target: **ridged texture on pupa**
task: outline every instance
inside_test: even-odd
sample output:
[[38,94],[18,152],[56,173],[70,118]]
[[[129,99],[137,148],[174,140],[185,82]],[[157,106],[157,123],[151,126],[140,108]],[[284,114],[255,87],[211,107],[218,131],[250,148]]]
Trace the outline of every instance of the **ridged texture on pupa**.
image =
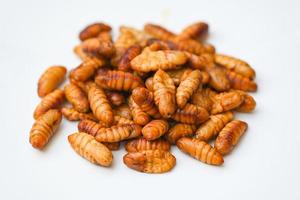
[[169,151],[170,149],[170,145],[168,141],[161,139],[154,140],[150,141],[144,138],[139,138],[130,141],[126,143],[125,147],[126,151],[131,152],[137,152],[147,150],[156,150],[156,149],[165,151]]
[[146,79],[145,84],[146,87],[149,91],[153,92],[154,91],[153,86],[153,77],[150,77]]
[[106,142],[102,142],[102,144],[106,146],[109,150],[114,151],[119,150],[120,146],[120,142],[116,142],[110,143]]
[[194,70],[190,68],[178,68],[180,69],[169,70],[165,72],[171,77],[174,83],[174,85],[178,86],[182,81],[183,80],[189,76],[189,74]]
[[172,144],[176,144],[176,141],[181,138],[193,135],[196,130],[196,126],[194,125],[179,123],[176,124],[176,125],[172,127],[166,135],[167,140]]
[[147,124],[150,120],[150,116],[146,113],[142,111],[138,105],[134,102],[131,96],[130,96],[128,100],[128,104],[130,108],[132,114],[133,120],[136,124],[143,125]]
[[37,119],[31,129],[30,134],[30,142],[34,148],[41,149],[43,149],[53,135],[56,131],[59,126],[60,123],[62,118],[62,115],[60,111],[53,109],[48,111]]
[[81,120],[78,124],[78,129],[80,132],[84,132],[89,134],[93,136],[94,136],[98,135],[96,134],[101,130],[99,129],[106,128],[106,125],[105,124],[100,122],[98,123],[94,121],[88,119],[85,119]]
[[83,91],[77,86],[73,84],[69,84],[64,87],[65,96],[69,103],[70,102],[72,104],[73,108],[79,112],[84,113],[88,112],[90,108],[88,99],[84,91]]
[[114,123],[117,125],[124,125],[129,124],[133,124],[135,123],[131,120],[124,117],[123,117],[116,115],[114,117]]
[[194,70],[181,82],[177,89],[176,94],[176,101],[179,108],[183,108],[186,104],[187,102],[193,94],[197,89],[198,88],[202,78],[199,70]]
[[99,142],[96,141],[94,137],[83,132],[77,132],[79,133],[74,133],[68,136],[68,140],[71,146],[75,151],[75,152],[92,163],[103,166],[107,167],[111,165],[113,158],[112,152],[104,145]]
[[61,111],[63,115],[67,120],[72,121],[78,121],[82,120],[87,119],[95,121],[98,121],[92,113],[81,113],[76,110],[72,108],[62,108]]
[[114,124],[113,123],[114,119],[113,115],[114,115],[111,107],[103,90],[102,89],[95,86],[93,86],[89,89],[88,94],[88,98],[90,105],[92,111],[96,118],[102,122],[107,124],[108,125]]
[[253,81],[248,78],[241,75],[232,71],[227,70],[227,77],[230,83],[232,89],[243,90],[243,91],[254,92],[257,90],[257,84]]
[[83,41],[87,39],[96,37],[102,32],[106,32],[111,31],[111,27],[108,25],[100,22],[98,23],[94,23],[89,25],[80,32],[79,37],[81,41]]
[[129,104],[123,104],[119,106],[118,106],[113,109],[114,115],[116,115],[132,120],[132,114],[129,106],[127,105]]
[[236,108],[240,106],[244,100],[244,96],[242,95],[238,92],[234,91],[229,91],[231,92],[226,92],[220,93],[214,96],[213,100],[214,102],[212,106],[211,113],[211,114],[215,114],[224,112],[229,111]]
[[111,104],[115,106],[119,106],[125,102],[125,98],[121,93],[107,90],[108,91],[105,91],[107,97]]
[[205,121],[209,118],[209,114],[206,109],[199,106],[197,106],[187,103],[183,109],[177,109],[177,111],[172,115],[172,119],[173,119],[178,122],[190,124],[197,124],[201,123]]
[[212,165],[222,165],[224,161],[222,155],[214,148],[205,142],[195,138],[191,138],[183,137],[177,141],[177,147],[182,151],[188,154],[198,160],[204,163]]
[[221,131],[215,141],[214,147],[215,145],[215,147],[218,151],[219,152],[224,155],[229,153],[234,147],[238,142],[240,138],[245,132],[248,126],[247,123],[239,120],[234,120],[230,122],[221,130]]
[[199,87],[195,93],[193,95],[191,99],[191,103],[193,104],[204,108],[209,112],[211,111],[213,103],[213,98],[217,93],[209,88],[205,88]]
[[39,97],[44,97],[56,89],[60,83],[64,80],[65,75],[67,71],[67,70],[65,67],[61,66],[51,66],[53,67],[49,67],[41,76],[38,82],[38,93]]
[[131,63],[130,65],[131,60],[132,60],[142,52],[142,47],[138,45],[134,45],[130,47],[124,52],[124,53],[121,58],[118,65],[118,70],[123,71],[130,71],[131,69]]
[[70,76],[71,78],[76,80],[79,81],[86,81],[90,78],[95,74],[96,70],[105,65],[105,60],[100,58],[92,57],[87,57],[80,65],[71,71]]
[[152,38],[148,40],[147,41],[146,45],[148,46],[151,51],[166,50],[177,50],[177,48],[176,46],[173,42],[160,40],[161,39]]
[[212,55],[210,54],[203,54],[199,56],[191,53],[189,52],[185,52],[185,53],[188,58],[187,64],[186,65],[192,68],[197,69],[203,70],[205,69],[212,68],[214,65],[214,60]]
[[166,29],[161,26],[153,24],[146,24],[144,27],[144,31],[149,34],[158,39],[163,40],[169,40],[175,36],[175,34],[170,31]]
[[241,75],[250,79],[253,79],[255,76],[255,72],[248,63],[239,59],[229,56],[219,54],[215,54],[215,62],[220,65],[227,68],[227,69],[232,70]]
[[98,38],[89,38],[91,39],[87,39],[81,43],[84,52],[90,56],[94,56],[100,58],[104,57],[107,58],[111,58],[115,53],[115,48],[113,43],[111,42],[113,41],[102,40]]
[[144,50],[141,54],[137,56],[131,61],[131,68],[137,71],[144,72],[156,71],[159,69],[165,70],[174,69],[183,64],[187,61],[187,57],[184,52],[173,50],[164,50],[166,51],[160,50],[156,51]]
[[203,22],[196,22],[198,23],[194,23],[184,28],[180,34],[179,35],[180,37],[185,38],[189,38],[202,41],[203,40],[204,40],[208,33],[208,31],[209,27],[207,23]]
[[153,79],[154,97],[155,103],[158,107],[160,113],[163,117],[168,118],[176,111],[175,86],[172,79],[171,79],[167,73],[162,70],[158,70],[155,74]]
[[250,95],[243,91],[239,90],[234,90],[240,93],[244,98],[244,99],[240,106],[238,106],[235,110],[239,112],[246,112],[244,113],[252,112],[256,107],[256,102],[254,98]]
[[56,90],[50,93],[42,99],[40,103],[37,106],[34,112],[34,119],[36,119],[38,118],[49,110],[52,109],[58,108],[63,102],[65,98],[64,91],[59,89],[56,89]]
[[101,88],[106,89],[122,91],[129,91],[134,89],[135,88],[144,86],[143,82],[140,77],[133,75],[132,73],[114,70],[104,70],[99,69],[97,74],[95,78],[95,80],[96,84],[100,86]]
[[214,137],[216,137],[221,130],[223,129],[226,124],[230,122],[233,118],[233,113],[229,111],[227,112],[215,115],[211,115],[209,120],[207,121],[198,128],[195,134],[197,135],[195,137],[203,141],[208,141]]
[[170,171],[175,165],[176,163],[176,159],[171,153],[167,151],[157,150],[144,150],[146,151],[128,153],[123,157],[123,161],[125,165],[126,165],[130,168],[137,171],[147,173],[162,173]]
[[138,105],[141,110],[154,118],[161,118],[161,116],[154,102],[154,98],[153,93],[148,90],[145,88],[140,87],[135,89],[132,92],[132,98],[137,105]]
[[219,67],[213,67],[208,69],[207,68],[207,73],[208,72],[210,76],[210,80],[209,85],[213,88],[218,91],[226,91],[230,89],[230,82],[227,77],[226,75],[226,71],[223,69]]
[[194,54],[199,55],[206,53],[214,53],[215,51],[215,49],[211,46],[207,46],[201,43],[196,41],[196,40],[184,38],[178,37],[174,37],[169,40],[174,43],[176,43],[175,44],[179,50],[184,51],[186,51]]
[[169,125],[167,121],[163,120],[153,120],[151,121],[143,127],[142,132],[144,138],[148,140],[154,140],[160,137],[165,134],[168,130],[169,129]]

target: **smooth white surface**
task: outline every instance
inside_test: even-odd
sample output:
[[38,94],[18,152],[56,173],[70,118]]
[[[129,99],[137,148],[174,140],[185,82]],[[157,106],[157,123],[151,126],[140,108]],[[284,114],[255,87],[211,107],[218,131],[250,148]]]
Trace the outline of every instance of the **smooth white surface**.
[[[300,42],[300,1],[261,1],[257,0],[247,1],[161,1],[157,0],[141,1],[75,1],[71,2],[54,0],[44,1],[1,1],[0,12],[0,83],[1,93],[0,104],[1,108],[0,181],[0,199],[48,200],[59,199],[163,199],[300,199],[299,182],[300,157],[299,104],[300,68],[299,64]],[[127,168],[122,162],[123,150],[114,153],[114,163],[112,168],[103,168],[91,164],[74,153],[67,141],[67,135],[76,131],[76,123],[71,123],[64,120],[60,129],[44,151],[40,152],[32,148],[28,141],[29,131],[33,123],[32,113],[39,99],[36,93],[37,80],[46,67],[55,64],[66,65],[69,69],[78,65],[79,61],[72,52],[73,46],[78,43],[77,34],[87,24],[98,20],[102,20],[112,25],[115,31],[120,24],[130,25],[139,28],[146,22],[159,23],[174,31],[178,31],[186,25],[198,20],[206,20],[211,26],[210,42],[214,44],[219,52],[237,56],[248,61],[256,70],[259,89],[254,95],[258,103],[257,110],[251,114],[243,114],[236,116],[248,122],[250,128],[231,155],[225,157],[225,164],[221,167],[213,167],[194,160],[175,149],[171,149],[177,159],[177,164],[172,172],[160,175],[149,175],[136,172]]]

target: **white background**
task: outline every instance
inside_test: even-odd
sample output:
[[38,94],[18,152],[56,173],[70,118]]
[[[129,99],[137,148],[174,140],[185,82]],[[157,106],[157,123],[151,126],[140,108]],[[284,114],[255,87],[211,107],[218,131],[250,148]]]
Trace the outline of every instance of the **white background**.
[[[197,0],[167,1],[157,0],[141,1],[79,1],[69,2],[60,0],[38,1],[8,1],[0,0],[0,80],[1,96],[0,100],[1,112],[0,121],[1,125],[0,152],[0,199],[46,200],[51,199],[163,199],[300,199],[299,183],[300,155],[299,107],[300,65],[300,1],[256,0],[246,1],[201,1]],[[104,21],[112,25],[115,31],[120,24],[130,25],[141,29],[145,22],[159,23],[178,33],[183,26],[198,20],[205,20],[210,24],[211,32],[210,42],[214,44],[219,52],[237,56],[248,61],[256,70],[259,89],[254,95],[258,103],[256,112],[249,114],[243,114],[236,116],[248,122],[250,128],[231,155],[225,157],[225,164],[221,167],[213,167],[197,161],[181,153],[175,147],[171,150],[177,159],[177,166],[169,173],[158,175],[148,175],[128,169],[122,162],[123,150],[114,153],[114,164],[110,169],[93,165],[75,154],[67,142],[67,135],[76,131],[76,123],[70,123],[64,120],[60,129],[44,151],[40,152],[32,148],[27,139],[33,122],[32,113],[39,100],[36,93],[37,80],[42,72],[50,65],[61,64],[71,68],[76,67],[80,62],[71,50],[78,42],[78,32],[89,23],[97,21]]]

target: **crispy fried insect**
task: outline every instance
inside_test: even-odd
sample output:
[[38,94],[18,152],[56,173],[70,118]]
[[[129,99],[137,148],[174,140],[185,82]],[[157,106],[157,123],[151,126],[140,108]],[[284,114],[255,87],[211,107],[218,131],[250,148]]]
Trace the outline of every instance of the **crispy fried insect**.
[[173,82],[173,81],[167,73],[162,70],[158,70],[155,74],[153,79],[154,97],[155,103],[158,107],[160,113],[163,117],[168,118],[176,111],[175,89],[175,86]]
[[91,38],[82,42],[82,48],[84,52],[91,56],[95,56],[101,58],[103,56],[107,58],[111,58],[115,53],[115,49],[114,44],[110,41],[101,40],[98,38]]
[[141,110],[156,119],[159,118],[161,118],[161,116],[156,106],[155,105],[154,100],[153,93],[146,89],[147,88],[138,87],[140,88],[135,88],[132,92],[132,98],[134,102],[138,105]]
[[180,139],[179,139],[176,144],[179,149],[185,153],[186,153],[198,160],[207,164],[214,165],[222,165],[224,161],[222,155],[214,148],[205,142],[195,138],[191,138],[184,137]]
[[65,67],[61,66],[51,66],[53,67],[49,67],[41,76],[38,82],[38,93],[39,97],[43,97],[55,90],[59,84],[63,81],[67,70]]
[[166,151],[158,150],[159,149],[155,150],[147,150],[139,152],[134,152],[128,153],[123,157],[123,161],[125,165],[130,168],[137,171],[147,173],[162,173],[170,171],[175,165],[176,163],[176,159],[170,152]]
[[133,124],[135,123],[131,120],[124,117],[123,117],[116,115],[114,117],[114,121],[116,125],[122,125],[129,124]]
[[168,41],[163,41],[158,39],[152,38],[148,40],[147,41],[146,45],[148,46],[151,51],[164,50],[177,50],[177,46],[172,42]]
[[65,96],[68,101],[73,105],[74,109],[78,111],[79,112],[84,113],[88,112],[90,108],[89,106],[89,102],[86,95],[80,88],[73,84],[69,84],[64,87]]
[[63,102],[65,98],[64,91],[59,89],[56,89],[56,90],[52,92],[43,98],[42,99],[40,103],[37,106],[34,112],[34,119],[36,119],[38,118],[49,110],[52,109],[58,108]]
[[171,40],[169,39],[175,37],[175,34],[170,31],[166,29],[161,26],[153,24],[146,24],[144,27],[144,31],[149,34],[156,38],[160,39],[161,40]]
[[90,87],[88,93],[88,98],[90,105],[92,111],[96,118],[102,122],[105,123],[109,126],[109,125],[113,124],[114,119],[113,115],[114,115],[111,107],[106,96],[104,91],[100,88],[94,85]]
[[113,113],[114,111],[114,115],[118,115],[118,116],[126,118],[130,120],[132,119],[132,114],[130,109],[128,105],[127,104],[123,104],[119,106],[114,108]]
[[159,69],[166,70],[170,69],[174,69],[183,64],[187,61],[187,57],[184,52],[173,50],[167,50],[149,51],[144,50],[141,54],[137,56],[131,61],[131,65],[132,69],[137,71],[144,72],[156,71]]
[[142,52],[142,47],[139,45],[133,45],[126,50],[122,56],[118,65],[118,70],[123,71],[129,71],[131,68],[131,63],[130,65],[131,60],[132,60]]
[[196,126],[194,125],[179,123],[178,123],[170,129],[168,133],[166,135],[167,140],[172,144],[176,144],[176,141],[181,138],[184,137],[193,135],[196,130]]
[[209,114],[206,109],[199,106],[196,106],[192,104],[187,103],[183,109],[177,109],[177,111],[172,115],[172,119],[173,119],[178,122],[190,124],[197,124],[201,123],[205,121],[209,118]]
[[255,72],[248,63],[239,59],[229,56],[219,54],[215,54],[215,62],[220,65],[227,68],[227,69],[232,70],[237,73],[241,75],[250,79],[253,79],[255,76]]
[[76,46],[75,46],[73,50],[76,55],[82,60],[84,60],[88,58],[89,57],[91,57],[89,55],[84,52],[81,44],[80,44]]
[[99,33],[97,37],[99,39],[103,41],[111,41],[112,43],[112,36],[110,31],[104,31],[100,33]]
[[230,83],[226,75],[226,71],[219,67],[211,67],[213,68],[208,68],[207,71],[208,72],[210,76],[210,80],[209,85],[215,89],[215,90],[220,91],[226,91],[230,89]]
[[145,84],[146,87],[149,91],[153,92],[154,88],[153,90],[153,77],[150,77],[146,79]]
[[74,133],[68,136],[68,140],[71,146],[75,151],[75,152],[92,163],[103,166],[107,167],[111,165],[113,158],[112,152],[104,145],[94,139],[94,137],[83,132],[77,132],[79,133]]
[[31,129],[30,134],[30,142],[34,148],[41,149],[43,149],[53,135],[56,131],[61,121],[62,117],[62,116],[61,112],[55,109],[53,109],[48,111],[37,119]]
[[79,37],[81,41],[83,41],[87,39],[96,37],[102,32],[106,32],[111,31],[111,27],[109,25],[102,23],[95,23],[88,26],[80,32]]
[[144,138],[148,140],[154,140],[160,137],[165,134],[168,130],[169,129],[169,125],[167,121],[163,120],[153,120],[151,121],[143,127],[142,132]]
[[202,85],[208,84],[210,80],[210,75],[205,71],[201,71],[202,79]]
[[194,70],[181,82],[177,89],[176,94],[176,101],[179,108],[183,108],[186,104],[187,102],[193,94],[198,88],[201,82],[202,77],[201,76],[201,72],[198,70]]
[[215,147],[218,151],[219,152],[224,155],[229,153],[238,142],[240,138],[245,132],[248,126],[246,122],[241,121],[237,120],[232,120],[234,121],[229,122],[221,131],[216,139],[215,143]]
[[119,106],[125,102],[125,97],[120,93],[112,91],[106,90],[105,92],[108,99],[111,103],[111,104],[115,106]]
[[120,146],[120,142],[116,142],[110,143],[106,142],[102,142],[102,144],[106,146],[109,150],[114,151],[119,150]]
[[132,113],[133,120],[136,124],[143,125],[147,124],[150,120],[150,118],[148,114],[142,111],[138,105],[134,102],[131,96],[130,96],[128,100],[128,104]]
[[251,112],[255,109],[256,105],[256,102],[254,98],[250,95],[243,91],[239,90],[234,90],[237,92],[239,92],[243,97],[244,95],[244,100],[239,107],[235,109],[236,111],[241,112]]
[[253,81],[248,78],[229,70],[227,72],[227,77],[229,80],[232,88],[234,89],[241,90],[245,91],[254,92],[257,90],[257,84]]
[[203,141],[208,141],[214,137],[216,137],[220,131],[224,128],[225,125],[233,119],[233,113],[229,111],[227,112],[215,115],[211,115],[209,120],[207,121],[198,128],[195,134],[197,135],[195,137]]
[[94,75],[97,69],[104,66],[105,64],[105,60],[100,58],[92,57],[87,57],[80,65],[73,70],[71,71],[70,76],[71,79],[75,79],[77,81],[86,81]]
[[191,99],[191,103],[193,104],[204,108],[209,112],[211,111],[213,103],[213,98],[217,93],[209,88],[205,88],[199,87],[198,89],[193,95]]
[[147,150],[154,150],[158,149],[159,150],[168,151],[170,150],[170,146],[169,142],[163,139],[158,139],[150,141],[144,138],[139,138],[130,141],[126,143],[125,147],[126,151],[131,152],[137,152]]
[[203,22],[199,22],[192,24],[183,29],[179,36],[183,38],[189,38],[197,40],[202,41],[207,37],[209,27],[207,23]]
[[95,78],[95,81],[97,85],[104,89],[108,89],[122,91],[128,91],[138,87],[142,87],[144,86],[143,82],[140,77],[133,75],[132,73],[114,70],[99,69]]
[[178,86],[183,80],[189,76],[189,75],[193,70],[190,68],[182,68],[178,69],[170,70],[166,71],[166,72],[172,79],[175,85]]
[[62,107],[61,111],[64,117],[70,121],[78,121],[82,120],[87,119],[95,121],[98,121],[92,113],[81,113],[76,110],[72,108],[65,108],[67,107],[63,108]]
[[240,106],[244,100],[244,96],[239,93],[235,91],[229,91],[231,92],[226,92],[220,93],[214,96],[213,100],[214,102],[211,110],[211,114],[215,114],[220,113],[234,109]]
[[106,124],[105,124],[101,122],[98,123],[94,121],[88,119],[85,119],[81,120],[78,124],[78,129],[80,132],[84,132],[89,134],[93,136],[94,136],[98,135],[96,134],[101,130],[99,129],[106,128]]
[[214,53],[215,49],[210,47],[212,46],[203,45],[203,44],[192,39],[187,39],[179,37],[172,37],[174,38],[170,38],[170,41],[174,43],[177,47],[180,50],[189,52],[194,54],[199,55],[206,53]]
[[188,57],[187,66],[189,66],[195,69],[199,69],[202,70],[213,67],[214,65],[214,60],[212,55],[210,54],[203,54],[199,56],[189,52],[185,52],[186,56]]

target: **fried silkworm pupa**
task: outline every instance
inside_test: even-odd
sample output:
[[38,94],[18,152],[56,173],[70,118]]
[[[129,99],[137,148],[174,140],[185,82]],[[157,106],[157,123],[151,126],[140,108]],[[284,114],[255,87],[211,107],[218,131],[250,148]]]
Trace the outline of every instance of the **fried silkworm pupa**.
[[52,92],[43,98],[42,99],[40,103],[37,106],[34,112],[34,119],[36,119],[38,118],[49,110],[52,109],[58,108],[63,102],[65,98],[64,91],[60,89],[56,89],[56,90]]
[[92,113],[81,113],[76,110],[72,108],[62,108],[61,111],[63,115],[67,120],[72,121],[78,121],[86,119],[96,121],[98,121]]
[[154,100],[153,93],[146,89],[147,88],[138,87],[140,88],[135,88],[132,92],[132,98],[142,111],[147,113],[149,115],[156,119],[159,118],[161,118],[161,116],[156,106],[155,105]]
[[55,90],[59,84],[63,81],[67,70],[65,67],[61,66],[51,66],[53,67],[49,67],[41,76],[38,82],[38,93],[39,97],[44,97],[48,94]]
[[156,149],[165,151],[169,151],[170,149],[170,145],[168,141],[162,139],[158,139],[150,141],[144,138],[139,138],[130,141],[126,143],[125,147],[126,151],[131,152],[137,152],[147,150],[156,150]]
[[215,141],[215,147],[218,151],[219,152],[224,155],[229,153],[234,147],[238,142],[240,138],[245,132],[248,126],[246,122],[241,121],[237,120],[232,120],[234,121],[229,122],[221,131]]
[[102,23],[93,23],[82,30],[79,35],[80,40],[83,41],[87,39],[96,37],[102,32],[107,32],[111,31],[111,27],[109,25]]
[[219,67],[211,67],[213,68],[208,68],[207,71],[208,72],[210,76],[210,80],[209,85],[216,90],[222,92],[222,91],[226,91],[230,89],[230,83],[226,75],[226,71]]
[[227,112],[215,115],[211,115],[209,120],[207,121],[198,128],[195,134],[197,135],[194,137],[203,141],[208,141],[214,137],[216,137],[220,131],[224,128],[226,124],[230,122],[233,118],[233,113],[229,111]]
[[185,38],[189,38],[197,40],[202,41],[207,37],[208,33],[208,31],[209,27],[207,23],[203,22],[199,22],[192,24],[184,28],[180,34],[179,35],[180,37]]
[[153,90],[153,77],[150,77],[146,79],[145,84],[146,87],[149,91],[153,92],[154,88]]
[[209,88],[205,88],[199,87],[195,93],[193,95],[191,99],[191,103],[193,104],[204,108],[209,112],[211,111],[213,103],[213,98],[217,93]]
[[88,112],[90,108],[88,99],[85,93],[77,86],[73,84],[69,84],[64,87],[65,96],[68,101],[69,102],[71,103],[75,110],[76,110],[79,112],[84,113]]
[[169,129],[169,125],[167,121],[163,120],[152,120],[142,128],[142,133],[144,138],[148,140],[154,140],[160,137],[165,134],[168,130]]
[[101,122],[98,123],[94,121],[88,119],[85,119],[81,120],[78,124],[78,131],[87,133],[95,137],[100,130],[102,128],[106,128],[106,124],[105,124]]
[[156,71],[159,69],[165,70],[174,69],[178,68],[179,66],[184,64],[187,60],[187,56],[183,52],[174,50],[168,50],[148,51],[144,50],[141,54],[137,56],[130,62],[131,64],[132,69],[141,72],[145,72]]
[[113,109],[114,115],[117,115],[121,117],[126,118],[130,120],[132,120],[132,114],[130,109],[128,105],[126,104],[121,104],[123,105],[118,106]]
[[196,130],[196,126],[194,125],[179,123],[176,124],[176,125],[172,127],[166,135],[167,140],[172,144],[176,144],[176,141],[181,138],[193,135]]
[[97,69],[104,66],[105,64],[105,60],[100,58],[92,57],[87,57],[80,65],[71,71],[70,76],[71,79],[75,79],[76,81],[80,81],[84,82],[86,81],[94,75]]
[[115,53],[115,48],[112,42],[110,41],[101,40],[98,38],[92,38],[84,40],[81,45],[83,50],[86,54],[100,58],[104,57],[107,58],[111,58]]
[[131,120],[124,117],[123,117],[116,115],[114,117],[114,121],[116,125],[124,125],[129,124],[133,124],[135,123]]
[[177,50],[177,48],[175,44],[169,41],[163,41],[158,39],[152,38],[148,40],[147,41],[146,45],[148,46],[151,51],[164,50]]
[[253,79],[255,76],[255,72],[248,63],[239,59],[229,56],[219,54],[215,54],[215,62],[220,65],[227,68],[227,69],[232,70],[237,73],[241,75],[250,79]]
[[163,40],[169,40],[175,36],[175,34],[170,31],[166,29],[161,26],[153,24],[146,24],[144,27],[144,31],[149,34],[158,39]]
[[257,84],[253,81],[248,78],[229,70],[227,72],[227,78],[229,79],[230,83],[230,84],[233,90],[234,89],[241,90],[249,92],[255,92],[257,89]]
[[181,82],[177,89],[176,94],[176,101],[179,108],[183,108],[186,104],[187,102],[193,94],[198,88],[201,82],[202,77],[201,76],[201,72],[198,70],[194,70]]
[[167,73],[162,70],[158,70],[155,74],[153,79],[154,97],[155,103],[158,107],[160,114],[165,118],[169,118],[176,110],[175,88],[173,81]]
[[198,139],[194,138],[190,138],[184,137],[180,139],[179,139],[176,144],[179,149],[185,153],[186,153],[198,160],[204,163],[212,165],[222,165],[224,161],[222,156],[216,149],[212,147],[207,143]]
[[129,91],[134,89],[135,88],[144,86],[143,82],[140,77],[133,75],[132,73],[114,70],[99,69],[95,78],[95,80],[96,84],[100,86],[101,88],[106,89],[121,91]]
[[210,80],[210,75],[205,71],[201,71],[202,79],[202,85],[208,84]]
[[147,124],[150,120],[150,118],[148,114],[142,111],[138,105],[133,101],[132,96],[130,96],[128,100],[128,104],[130,108],[132,114],[133,120],[136,124],[143,125]]
[[188,66],[195,69],[206,70],[204,69],[212,68],[214,65],[214,60],[212,55],[207,53],[205,54],[201,54],[200,56],[193,54],[189,52],[185,52],[186,56],[187,56],[188,60],[186,64]]
[[172,78],[172,79],[175,85],[178,86],[184,79],[188,77],[188,75],[194,70],[190,68],[178,68],[180,69],[169,70],[165,72]]
[[170,171],[175,165],[176,163],[176,159],[170,152],[166,151],[158,150],[159,149],[155,150],[147,150],[139,152],[134,152],[128,153],[123,157],[123,161],[125,165],[130,168],[137,171],[147,173],[162,173]]
[[120,142],[116,142],[110,143],[106,142],[102,142],[102,144],[106,146],[109,150],[114,151],[119,150],[120,146]]
[[189,124],[197,124],[201,123],[205,121],[209,118],[209,114],[205,108],[191,104],[187,103],[183,109],[177,109],[177,111],[172,115],[172,119],[173,119],[178,122]]
[[123,71],[130,71],[131,69],[131,63],[130,65],[131,60],[132,60],[142,52],[142,47],[139,45],[134,45],[130,47],[129,47],[124,53],[121,58],[118,65],[118,70]]
[[212,106],[211,113],[211,114],[215,114],[220,113],[231,110],[237,108],[241,105],[244,100],[244,96],[242,95],[238,92],[234,91],[229,91],[231,92],[226,92],[220,93],[214,96],[213,99],[214,102]]
[[91,57],[86,53],[84,52],[81,44],[80,44],[76,46],[75,46],[73,50],[76,55],[83,61],[89,57]]
[[255,109],[256,105],[256,102],[254,98],[250,95],[243,91],[239,90],[234,90],[236,91],[240,93],[240,94],[244,96],[244,100],[239,107],[238,106],[235,110],[239,112],[244,112],[246,113],[251,112]]
[[75,152],[92,163],[102,166],[107,167],[111,165],[113,158],[112,152],[104,145],[99,142],[96,141],[94,137],[83,132],[77,132],[79,133],[74,133],[68,136],[68,140],[71,146],[75,151]]
[[58,128],[62,118],[62,116],[61,112],[55,109],[53,109],[48,111],[37,119],[31,129],[30,134],[30,142],[33,147],[39,149],[43,149]]
[[119,106],[123,104],[125,101],[125,97],[120,93],[112,91],[106,90],[105,92],[108,99],[111,103],[111,104],[115,106]]
[[104,91],[100,88],[94,85],[91,85],[88,92],[88,98],[90,105],[92,111],[96,118],[102,122],[107,124],[108,126],[112,124],[113,124],[114,119],[113,115],[114,116],[112,109],[109,103]]

